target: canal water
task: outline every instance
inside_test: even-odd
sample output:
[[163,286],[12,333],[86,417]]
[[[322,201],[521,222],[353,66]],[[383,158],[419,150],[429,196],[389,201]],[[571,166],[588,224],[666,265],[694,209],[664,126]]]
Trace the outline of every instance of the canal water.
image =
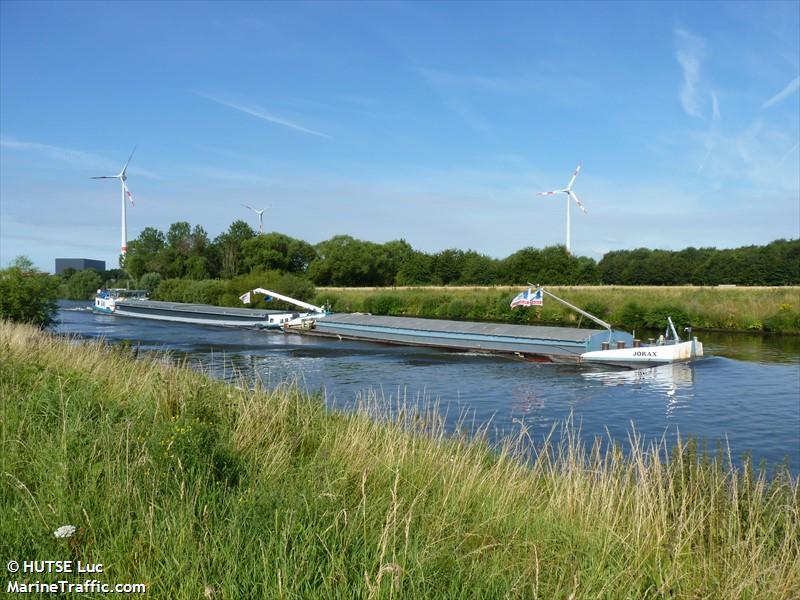
[[702,333],[697,336],[705,343],[706,358],[694,362],[632,371],[532,363],[476,354],[307,337],[290,334],[180,324],[92,314],[87,303],[62,302],[57,331],[112,342],[128,342],[144,351],[167,351],[175,358],[223,379],[273,386],[295,380],[308,390],[323,392],[328,405],[346,410],[360,401],[375,401],[388,406],[400,404],[436,404],[451,427],[460,419],[476,426],[488,424],[490,436],[513,434],[523,422],[537,442],[570,417],[585,439],[610,436],[624,443],[633,431],[647,441],[694,437],[714,451],[721,442],[738,465],[747,453],[756,464],[763,460],[771,468],[787,460],[793,474],[800,474],[800,336],[772,336]]

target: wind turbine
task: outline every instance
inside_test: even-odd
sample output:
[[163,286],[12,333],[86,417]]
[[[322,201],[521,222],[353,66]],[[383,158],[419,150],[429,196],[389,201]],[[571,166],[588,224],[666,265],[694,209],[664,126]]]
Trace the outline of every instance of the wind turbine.
[[572,189],[573,184],[579,173],[583,163],[579,163],[568,185],[565,189],[544,192],[540,192],[536,195],[554,195],[560,193],[566,194],[566,250],[569,255],[570,253],[570,198],[573,199],[584,214],[587,212],[580,200]]
[[126,182],[127,178],[126,172],[129,164],[137,147],[134,147],[127,161],[119,174],[110,176],[95,176],[91,179],[119,179],[121,186],[121,254],[124,256],[127,252],[126,208],[126,196],[133,206],[134,204],[131,193],[128,189]]
[[244,207],[249,209],[257,214],[259,218],[259,234],[263,234],[263,214],[265,211],[265,209],[257,210],[245,204],[240,204]]

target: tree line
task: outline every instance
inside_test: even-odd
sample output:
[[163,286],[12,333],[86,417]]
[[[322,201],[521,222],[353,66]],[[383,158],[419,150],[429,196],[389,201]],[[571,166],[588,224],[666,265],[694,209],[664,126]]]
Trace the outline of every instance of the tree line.
[[472,250],[448,249],[434,253],[419,252],[403,239],[381,243],[359,240],[347,235],[338,235],[314,245],[278,232],[259,235],[245,221],[237,220],[223,233],[211,240],[203,228],[184,222],[173,223],[165,233],[149,226],[129,244],[123,267],[130,276],[149,287],[161,279],[229,279],[261,271],[277,271],[294,274],[320,286],[509,285],[525,284],[530,281],[558,285],[714,285],[725,284],[748,285],[800,285],[800,240],[777,240],[765,245],[726,249],[690,247],[679,251],[640,249],[608,252],[600,261],[568,254],[563,246],[521,249],[504,258],[493,258]]

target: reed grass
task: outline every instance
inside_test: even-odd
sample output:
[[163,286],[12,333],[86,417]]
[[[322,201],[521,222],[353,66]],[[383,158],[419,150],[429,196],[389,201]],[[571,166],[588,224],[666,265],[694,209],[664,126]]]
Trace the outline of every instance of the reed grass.
[[[663,328],[666,314],[699,330],[755,331],[800,334],[800,286],[772,287],[623,286],[547,286],[548,290],[614,324],[629,329],[640,329],[644,327]],[[492,321],[532,324],[536,323],[576,325],[581,321],[581,316],[547,297],[541,309],[510,309],[511,299],[520,291],[521,287],[460,287],[433,286],[427,287],[371,288],[317,288],[316,303],[330,302],[336,312],[370,312],[376,314]]]
[[[784,472],[770,479],[748,467],[736,471],[725,456],[700,456],[691,444],[645,446],[633,431],[628,440],[598,440],[588,445],[568,422],[558,439],[531,440],[525,429],[493,447],[479,429],[469,439],[446,434],[435,407],[388,410],[368,396],[349,414],[327,411],[322,400],[288,384],[263,390],[227,385],[156,356],[134,361],[130,349],[64,340],[26,326],[1,323],[0,338],[0,554],[8,560],[79,560],[105,564],[104,581],[143,582],[153,598],[781,598],[800,597],[800,520],[798,480]],[[74,537],[56,540],[51,533],[64,523],[78,526]]]

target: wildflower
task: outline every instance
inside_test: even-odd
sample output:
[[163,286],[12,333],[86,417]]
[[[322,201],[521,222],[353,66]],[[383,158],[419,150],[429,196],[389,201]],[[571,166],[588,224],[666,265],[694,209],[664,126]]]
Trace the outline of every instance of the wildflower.
[[72,525],[64,525],[55,530],[53,534],[55,538],[67,538],[72,536],[76,532],[76,527]]

